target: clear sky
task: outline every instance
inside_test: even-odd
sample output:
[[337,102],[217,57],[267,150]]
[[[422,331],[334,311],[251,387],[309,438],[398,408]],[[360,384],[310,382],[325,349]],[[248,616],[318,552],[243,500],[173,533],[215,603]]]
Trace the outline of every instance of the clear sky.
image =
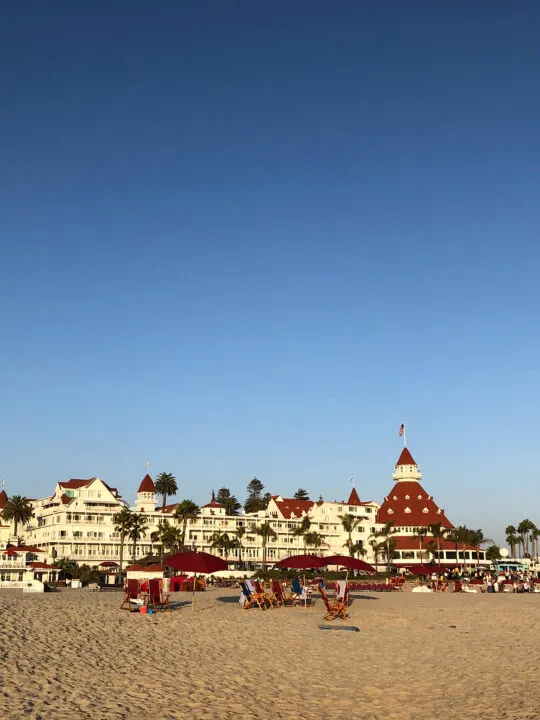
[[538,2],[367,2],[104,2],[44,2],[4,3],[0,11],[0,245],[0,473],[10,494],[47,495],[58,480],[98,475],[132,501],[148,458],[153,472],[174,472],[184,496],[206,502],[211,489],[227,486],[241,497],[254,474],[273,492],[287,495],[302,487],[333,500],[347,497],[353,474],[361,497],[381,501],[391,488],[393,467],[400,451],[399,424],[407,423],[409,446],[424,472],[424,483],[455,524],[465,522],[501,539],[505,525],[527,517],[540,523],[538,456],[540,257],[539,243],[540,9]]

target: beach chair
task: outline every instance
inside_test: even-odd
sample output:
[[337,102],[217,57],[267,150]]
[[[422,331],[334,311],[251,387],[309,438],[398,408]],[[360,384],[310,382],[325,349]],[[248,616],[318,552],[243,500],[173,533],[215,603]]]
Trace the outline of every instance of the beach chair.
[[240,585],[244,599],[243,609],[248,609],[252,607],[257,606],[262,610],[267,609],[267,604],[262,597],[258,594],[253,592],[248,586],[245,582],[241,582]]
[[167,609],[170,613],[170,607],[169,594],[164,594],[159,579],[150,579],[148,585],[148,591],[147,606],[156,612]]
[[336,597],[336,602],[341,602],[347,607],[351,604],[350,595],[350,585],[343,580],[339,580],[337,584]]
[[294,599],[290,594],[286,594],[282,585],[281,581],[277,580],[272,580],[272,591],[278,603],[281,603],[282,606],[294,606]]
[[337,618],[345,620],[347,619],[347,610],[344,603],[338,601],[330,602],[323,588],[319,586],[319,592],[320,594],[326,609],[326,613],[324,617],[327,621],[332,621]]
[[260,596],[264,602],[266,602],[268,607],[277,607],[277,602],[272,593],[267,593],[262,586],[260,581],[255,580],[257,581],[253,581],[254,588],[256,594]]
[[307,588],[301,588],[300,582],[298,578],[294,578],[291,582],[291,592],[293,599],[296,604],[306,605],[313,605],[313,601],[307,591]]
[[129,579],[124,589],[124,597],[120,609],[132,609],[133,604],[137,604],[139,593],[139,581],[136,579]]

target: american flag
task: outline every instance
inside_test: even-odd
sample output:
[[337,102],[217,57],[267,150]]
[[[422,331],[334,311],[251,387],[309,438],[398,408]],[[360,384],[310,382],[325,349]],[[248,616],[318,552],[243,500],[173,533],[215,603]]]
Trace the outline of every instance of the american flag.
[[405,427],[403,423],[402,423],[399,429],[398,436],[401,437],[404,435],[405,431]]

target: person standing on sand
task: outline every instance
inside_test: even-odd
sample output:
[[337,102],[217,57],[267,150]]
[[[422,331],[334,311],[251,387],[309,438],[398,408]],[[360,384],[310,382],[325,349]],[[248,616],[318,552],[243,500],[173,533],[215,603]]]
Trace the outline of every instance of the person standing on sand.
[[438,577],[436,572],[434,571],[431,576],[431,587],[434,593],[438,591]]

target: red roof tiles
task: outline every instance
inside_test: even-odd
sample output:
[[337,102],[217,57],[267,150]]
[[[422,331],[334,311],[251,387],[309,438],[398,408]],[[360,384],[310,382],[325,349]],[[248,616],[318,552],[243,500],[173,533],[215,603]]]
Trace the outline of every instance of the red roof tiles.
[[59,569],[55,567],[43,562],[31,562],[30,564],[32,568],[33,568],[37,570],[55,570]]
[[9,542],[6,549],[16,551],[14,552],[29,553],[27,552],[36,553],[41,553],[46,552],[41,549],[34,546],[16,546],[10,543]]
[[402,465],[417,465],[416,461],[415,461],[407,447],[404,447],[396,464],[396,467]]
[[212,500],[208,503],[202,506],[202,508],[223,508],[226,506],[224,505],[216,502],[214,498],[212,498]]
[[434,501],[417,481],[400,481],[395,484],[378,511],[377,518],[378,523],[392,522],[395,527],[425,526],[439,523],[443,526],[450,528],[454,527]]
[[144,492],[149,493],[155,493],[155,488],[154,483],[150,475],[148,473],[142,480],[138,490],[138,493]]
[[316,504],[310,500],[297,500],[293,498],[284,498],[280,500],[275,498],[274,500],[283,517],[287,519],[291,518],[293,514],[297,517],[301,517],[303,513],[307,513]]
[[140,572],[147,572],[152,573],[163,572],[163,568],[159,564],[149,565],[136,564],[127,567],[125,571]]
[[59,482],[59,486],[71,489],[78,489],[87,486],[93,482],[97,478],[92,478],[87,480],[79,479],[72,479],[66,482]]
[[8,502],[10,500],[9,499],[4,489],[0,493],[0,510],[4,508]]
[[[392,538],[395,542],[395,549],[400,551],[405,550],[419,551],[420,547],[418,538],[411,536],[393,536]],[[445,550],[455,551],[455,543],[447,539],[443,539],[439,542],[441,550]],[[430,542],[435,540],[433,537],[428,535],[424,540],[422,545],[423,549],[427,548]],[[458,552],[464,548],[461,542],[458,546]],[[472,546],[465,545],[465,549],[469,550],[473,549]]]
[[68,497],[64,492],[60,498],[60,502],[61,500],[62,504],[68,504],[72,502],[75,498]]
[[358,492],[357,494],[356,488],[353,487],[348,500],[346,504],[351,505],[360,505],[362,504],[359,497]]

